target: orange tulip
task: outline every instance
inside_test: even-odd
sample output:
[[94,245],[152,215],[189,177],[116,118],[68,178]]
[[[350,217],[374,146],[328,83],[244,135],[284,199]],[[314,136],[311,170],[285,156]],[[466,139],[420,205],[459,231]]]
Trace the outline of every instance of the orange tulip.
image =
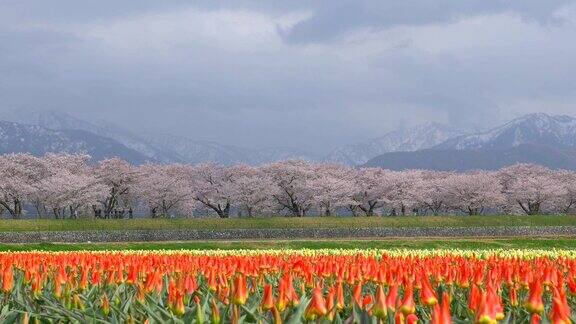
[[360,305],[361,309],[365,309],[369,306],[373,304],[373,299],[372,295],[368,294],[364,296],[362,300],[362,304]]
[[239,312],[238,305],[233,305],[232,308],[232,312],[231,316],[230,321],[232,324],[238,324],[239,322],[240,317]]
[[307,320],[313,321],[327,314],[328,311],[326,307],[326,303],[323,296],[320,288],[314,288],[312,292],[312,297],[305,311],[304,315]]
[[479,306],[476,318],[477,318],[476,322],[480,324],[497,324],[497,308],[486,292],[482,292]]
[[470,311],[476,312],[480,306],[481,301],[481,297],[482,295],[477,285],[472,283],[469,294],[468,307]]
[[509,295],[510,305],[513,306],[517,306],[519,305],[517,291],[514,287],[510,287],[509,290]]
[[282,324],[282,319],[280,311],[275,307],[272,308],[273,319],[273,323],[276,324]]
[[328,311],[327,318],[331,323],[334,320],[336,312],[335,299],[335,289],[334,287],[330,287],[326,299],[326,307]]
[[564,306],[562,302],[559,298],[553,298],[552,303],[552,308],[549,315],[550,322],[554,324],[567,324],[571,323],[570,317]]
[[374,304],[371,309],[372,315],[382,320],[387,317],[387,310],[386,297],[384,293],[384,291],[381,285],[378,285],[377,289],[376,290],[376,299]]
[[567,324],[571,323],[571,319],[570,310],[565,293],[562,286],[561,290],[555,287],[554,286],[553,291],[552,307],[549,316],[551,323],[556,324]]
[[544,305],[542,300],[543,286],[535,280],[530,283],[530,288],[529,295],[528,299],[525,304],[526,309],[532,314],[536,313],[538,314],[542,314],[544,310]]
[[432,306],[436,304],[438,300],[434,292],[428,279],[423,279],[422,282],[421,299],[423,304],[428,306]]
[[12,290],[14,286],[14,280],[13,269],[12,265],[10,265],[4,269],[2,279],[2,291],[6,294],[10,293]]
[[213,298],[211,301],[211,323],[214,324],[220,324],[221,320],[221,317],[219,308],[217,305],[215,300]]
[[106,318],[109,315],[110,311],[110,303],[108,298],[107,295],[104,294],[101,299],[101,308],[102,312]]
[[237,305],[243,305],[245,304],[248,297],[247,287],[245,275],[244,274],[240,274],[238,275],[237,275],[234,282],[233,291],[233,295],[232,302]]
[[442,303],[441,307],[438,303],[433,305],[431,317],[431,324],[451,324],[452,322],[450,311],[450,299],[449,295],[445,292],[442,297]]
[[414,324],[418,323],[419,319],[418,318],[415,314],[408,314],[410,315],[406,316],[406,324]]
[[413,289],[412,284],[408,284],[408,285],[404,293],[404,298],[400,306],[400,312],[402,312],[406,317],[408,314],[412,314],[415,313],[415,306],[413,294]]
[[532,324],[540,324],[542,320],[541,316],[539,314],[535,313],[531,315],[530,322]]
[[288,304],[288,298],[287,294],[286,283],[282,280],[279,285],[277,302],[276,303],[276,310],[280,312],[283,312],[286,308]]
[[339,281],[336,285],[335,293],[336,295],[336,308],[338,311],[342,311],[344,308],[345,307],[344,294],[343,284],[342,281]]
[[361,306],[362,300],[361,302],[362,294],[362,285],[359,281],[359,283],[357,283],[353,290],[352,297],[353,301],[356,305]]
[[386,298],[386,304],[389,309],[393,311],[395,310],[396,304],[398,297],[398,286],[397,284],[393,284],[390,288],[388,295]]
[[274,306],[274,299],[273,288],[271,284],[266,284],[264,287],[262,303],[262,309],[266,311],[271,310]]

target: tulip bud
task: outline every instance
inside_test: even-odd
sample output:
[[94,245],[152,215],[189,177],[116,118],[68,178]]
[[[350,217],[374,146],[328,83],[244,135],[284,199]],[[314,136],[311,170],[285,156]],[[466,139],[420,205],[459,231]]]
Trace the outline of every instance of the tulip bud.
[[376,291],[376,300],[371,310],[373,315],[382,320],[387,316],[387,312],[386,297],[383,290],[382,286],[379,285]]
[[262,304],[262,309],[265,311],[271,310],[274,305],[274,298],[272,286],[273,285],[267,284],[264,287],[263,297]]
[[204,323],[205,319],[204,311],[201,306],[200,303],[199,297],[198,299],[197,296],[194,299],[195,305],[196,303],[196,312],[195,316],[197,324],[198,323]]
[[211,323],[214,324],[220,324],[221,320],[220,311],[214,299],[212,299],[211,304],[211,313],[212,311],[211,318]]
[[532,314],[542,314],[544,310],[544,305],[542,299],[543,286],[535,280],[530,284],[529,297],[525,304],[525,308]]
[[312,293],[312,298],[305,311],[304,315],[307,320],[312,321],[327,314],[326,302],[323,297],[322,292],[320,288],[315,288]]
[[404,298],[400,307],[400,312],[402,312],[406,317],[408,314],[412,314],[416,312],[415,305],[413,295],[413,290],[412,285],[408,285],[404,293]]
[[5,270],[4,268],[2,279],[2,290],[5,294],[9,294],[12,290],[14,286],[14,278],[12,265],[9,265]]
[[247,290],[246,279],[244,274],[240,274],[236,276],[234,283],[234,288],[233,286],[234,291],[233,300],[232,300],[234,304],[239,305],[244,305],[246,302],[248,295]]
[[103,295],[101,301],[101,305],[102,313],[105,315],[103,316],[108,316],[110,312],[110,303],[108,298],[107,295]]

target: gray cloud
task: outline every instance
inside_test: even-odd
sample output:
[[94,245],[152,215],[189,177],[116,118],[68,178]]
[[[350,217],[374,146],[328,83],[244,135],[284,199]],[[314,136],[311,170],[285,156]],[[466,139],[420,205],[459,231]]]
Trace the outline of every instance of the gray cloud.
[[321,3],[310,18],[300,22],[283,33],[287,41],[293,43],[313,42],[329,40],[355,29],[360,28],[383,29],[398,26],[423,25],[453,22],[468,16],[504,13],[504,12],[515,13],[528,20],[532,20],[542,23],[550,23],[558,20],[554,15],[558,9],[573,2],[569,0],[552,0],[548,1],[530,0],[495,1],[475,0],[454,1],[450,0],[393,0],[389,1],[355,0],[342,0],[336,1],[326,0]]
[[576,34],[576,6],[574,1],[370,1],[224,1],[199,3],[154,1],[125,2],[69,1],[4,1],[0,3],[0,108],[27,107],[37,109],[59,109],[91,118],[107,118],[137,130],[169,132],[201,139],[254,147],[281,145],[296,146],[323,152],[335,146],[380,135],[404,122],[415,123],[431,120],[451,123],[464,127],[488,125],[528,112],[543,111],[575,114],[576,89],[574,85],[576,45],[571,41]]

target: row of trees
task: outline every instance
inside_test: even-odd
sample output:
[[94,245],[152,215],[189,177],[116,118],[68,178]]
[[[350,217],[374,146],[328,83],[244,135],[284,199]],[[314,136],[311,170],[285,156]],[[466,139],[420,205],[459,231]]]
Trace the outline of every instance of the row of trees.
[[104,160],[94,165],[89,164],[89,155],[49,154],[41,158],[26,154],[9,154],[0,156],[0,212],[20,219],[25,209],[35,210],[39,217],[74,218],[80,215],[92,215],[99,218],[131,217],[136,209],[155,217],[212,212],[223,218],[235,214],[248,216],[278,214],[301,216],[309,214],[326,215],[348,214],[372,216],[379,214],[397,215],[459,213],[474,215],[485,213],[529,214],[550,213],[571,213],[576,206],[576,172],[562,170],[551,170],[538,165],[518,164],[494,172],[480,171],[462,173],[421,170],[391,171],[378,168],[354,168],[330,164],[312,164],[304,161],[292,160],[255,167],[246,165],[222,166],[211,164],[190,165],[178,164],[151,164],[135,166],[116,158]]

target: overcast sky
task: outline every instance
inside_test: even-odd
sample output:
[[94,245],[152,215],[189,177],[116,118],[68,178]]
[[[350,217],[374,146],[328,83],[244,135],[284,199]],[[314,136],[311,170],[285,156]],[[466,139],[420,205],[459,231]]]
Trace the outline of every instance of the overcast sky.
[[552,0],[461,0],[241,1],[194,1],[0,0],[0,109],[20,108],[61,110],[89,118],[103,118],[119,122],[135,130],[142,129],[186,135],[192,138],[253,147],[292,146],[324,152],[343,143],[350,143],[378,136],[398,126],[433,121],[468,127],[491,125],[528,112],[545,112],[576,115],[576,1]]

